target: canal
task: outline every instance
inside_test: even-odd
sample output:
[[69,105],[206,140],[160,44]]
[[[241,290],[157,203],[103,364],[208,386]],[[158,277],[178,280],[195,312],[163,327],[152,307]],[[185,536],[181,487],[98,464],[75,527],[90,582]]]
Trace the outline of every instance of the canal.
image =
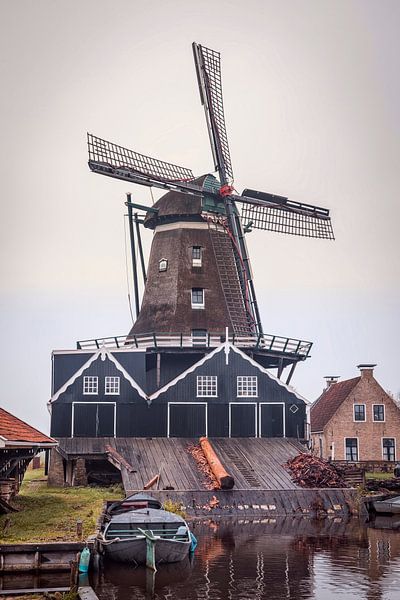
[[133,568],[105,562],[103,570],[92,577],[92,584],[100,600],[172,599],[199,600],[263,599],[274,600],[400,600],[400,528],[400,522],[381,517],[373,524],[362,524],[356,519],[347,521],[336,518],[312,521],[301,518],[269,519],[242,519],[218,521],[210,520],[192,523],[192,528],[199,542],[194,560],[171,565],[160,566],[154,578],[143,568]]

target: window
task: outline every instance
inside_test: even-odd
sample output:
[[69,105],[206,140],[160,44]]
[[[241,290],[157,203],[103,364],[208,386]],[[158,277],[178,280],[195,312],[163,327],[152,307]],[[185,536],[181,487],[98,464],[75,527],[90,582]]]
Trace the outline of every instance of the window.
[[193,246],[192,249],[192,266],[195,267],[201,267],[202,265],[202,248],[199,246]]
[[111,376],[106,376],[105,379],[105,394],[108,395],[119,395],[120,391],[120,377],[116,376],[117,377]]
[[206,346],[207,344],[207,330],[205,329],[193,329],[192,332],[192,342],[193,346]]
[[204,290],[201,288],[193,288],[191,294],[191,302],[192,308],[197,309],[204,309],[205,305],[204,300]]
[[83,394],[86,395],[97,395],[98,393],[98,377],[96,376],[84,376],[83,383]]
[[383,438],[383,460],[390,461],[395,461],[395,439],[393,438]]
[[159,260],[159,272],[162,272],[167,270],[168,266],[168,260],[164,258],[163,258]]
[[358,461],[358,439],[356,438],[345,438],[345,455],[346,453],[345,459],[348,461]]
[[365,406],[365,404],[354,404],[354,421],[366,421]]
[[257,376],[237,376],[237,397],[255,397],[258,395]]
[[197,376],[197,397],[217,397],[217,376]]
[[373,421],[376,422],[384,422],[385,420],[385,412],[384,410],[385,408],[384,404],[374,404],[373,407]]

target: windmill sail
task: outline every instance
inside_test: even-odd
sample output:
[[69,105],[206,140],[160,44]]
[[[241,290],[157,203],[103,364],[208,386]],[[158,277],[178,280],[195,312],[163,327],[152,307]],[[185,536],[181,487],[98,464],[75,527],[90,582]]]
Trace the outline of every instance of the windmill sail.
[[191,182],[194,178],[193,172],[190,169],[144,155],[113,143],[88,133],[87,138],[89,158],[89,167],[94,171],[117,176],[119,172],[124,171],[144,180],[137,183],[144,183],[146,179],[149,180],[174,184],[179,183]]
[[222,91],[221,68],[220,53],[195,43],[193,43],[193,50],[201,100],[205,110],[208,129],[214,158],[215,168],[219,171],[221,178],[222,185],[233,180],[233,173],[225,122]]
[[241,218],[245,228],[267,230],[281,233],[321,239],[335,239],[328,209],[293,201],[281,196],[245,189],[241,197],[234,197],[237,201],[242,202]]

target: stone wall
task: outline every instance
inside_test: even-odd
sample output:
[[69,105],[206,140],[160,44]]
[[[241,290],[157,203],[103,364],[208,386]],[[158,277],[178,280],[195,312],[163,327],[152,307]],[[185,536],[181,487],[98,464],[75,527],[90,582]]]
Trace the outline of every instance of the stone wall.
[[64,460],[59,453],[56,448],[52,448],[50,454],[49,466],[48,475],[48,485],[52,487],[63,487],[65,483],[64,466]]

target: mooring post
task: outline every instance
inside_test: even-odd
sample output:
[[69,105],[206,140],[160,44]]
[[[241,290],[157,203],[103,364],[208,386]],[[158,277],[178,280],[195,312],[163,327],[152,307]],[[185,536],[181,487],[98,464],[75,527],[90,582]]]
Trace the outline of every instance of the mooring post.
[[146,531],[139,528],[137,529],[145,536],[146,540],[146,567],[156,572],[155,545],[156,539],[153,535],[151,531]]

